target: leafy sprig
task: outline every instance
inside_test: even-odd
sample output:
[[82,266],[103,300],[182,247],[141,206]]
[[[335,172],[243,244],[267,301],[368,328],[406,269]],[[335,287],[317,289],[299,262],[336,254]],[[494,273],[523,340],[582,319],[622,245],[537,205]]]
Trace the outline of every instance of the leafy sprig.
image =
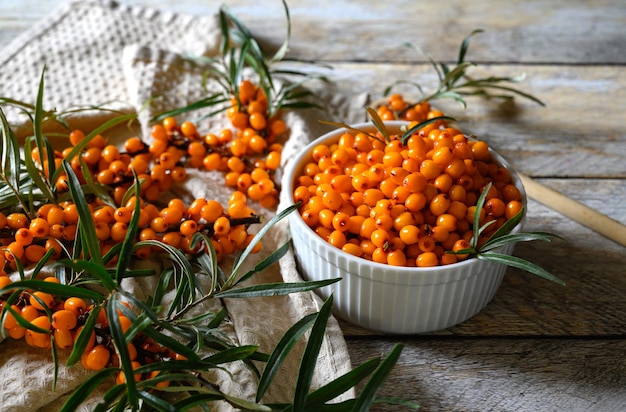
[[524,74],[516,76],[492,76],[477,78],[471,77],[467,72],[477,64],[465,60],[471,37],[484,31],[480,29],[475,29],[462,41],[455,65],[451,67],[443,62],[436,62],[422,51],[418,46],[408,43],[404,46],[410,47],[426,57],[436,73],[439,81],[436,88],[431,91],[427,91],[417,82],[409,80],[399,80],[384,89],[383,95],[388,96],[397,85],[407,84],[416,88],[422,96],[420,100],[426,102],[443,99],[452,99],[458,102],[464,109],[467,105],[465,97],[474,96],[482,96],[488,98],[510,100],[517,96],[525,98],[542,106],[546,106],[541,100],[530,94],[509,85],[509,84],[522,82],[525,78]]
[[[18,204],[25,210],[33,211],[43,203],[58,203],[61,197],[54,189],[53,179],[63,173],[67,176],[69,198],[77,207],[79,222],[72,248],[65,251],[67,258],[51,263],[51,249],[28,275],[19,260],[14,259],[20,279],[0,289],[5,302],[0,313],[1,322],[11,314],[19,325],[33,332],[53,334],[30,322],[11,306],[20,299],[31,297],[45,305],[33,292],[41,291],[59,297],[80,297],[91,303],[91,308],[81,321],[82,327],[67,358],[65,367],[71,367],[80,361],[93,333],[106,334],[106,343],[115,349],[120,367],[110,367],[94,373],[69,396],[61,411],[72,411],[79,407],[96,388],[104,384],[109,387],[95,410],[140,410],[146,408],[177,411],[197,407],[206,408],[209,402],[221,400],[243,410],[333,409],[340,411],[353,410],[356,403],[364,410],[370,405],[387,373],[397,360],[401,347],[395,347],[386,359],[376,358],[316,390],[310,387],[326,325],[331,314],[332,298],[327,301],[320,312],[309,315],[289,329],[271,354],[260,352],[256,346],[237,346],[220,328],[229,318],[226,309],[190,316],[191,310],[210,299],[262,297],[309,291],[339,280],[290,283],[274,283],[246,286],[245,282],[277,262],[288,250],[288,244],[282,245],[250,269],[245,264],[254,246],[276,224],[297,208],[297,204],[272,218],[257,234],[249,247],[238,256],[230,273],[226,274],[218,264],[217,253],[206,235],[196,234],[192,246],[200,245],[205,252],[192,257],[157,240],[135,241],[139,215],[136,208],[124,240],[104,255],[101,251],[86,194],[97,193],[96,183],[87,177],[82,184],[72,167],[64,160],[60,169],[43,169],[23,159],[17,139],[0,108],[2,138],[0,194],[7,203]],[[203,372],[219,369],[232,362],[240,362],[262,377],[255,402],[238,398],[223,392],[204,377]],[[266,405],[262,401],[280,366],[298,341],[307,336],[307,346],[298,371],[298,383],[294,397],[297,404]],[[184,356],[187,360],[161,360],[133,369],[127,345],[139,337],[148,338],[165,349]],[[23,106],[34,122],[33,136],[27,137],[23,149],[28,154],[33,144],[41,148],[40,154],[52,149],[42,125],[52,112],[43,110],[43,87],[40,86],[36,105]],[[135,268],[133,252],[142,247],[161,249],[164,266],[161,272]],[[155,278],[154,289],[145,291],[148,298],[142,301],[122,286],[126,280],[138,276]],[[330,401],[370,377],[358,399],[330,406]],[[82,147],[98,134],[122,122],[133,120],[132,116],[122,115],[107,122],[89,134],[79,143]],[[127,376],[150,374],[150,378],[137,382],[133,379],[111,386],[110,379],[121,371]],[[51,349],[54,372],[54,389],[61,364],[52,335]],[[136,174],[127,194],[139,198],[141,183]],[[40,280],[44,268],[53,271],[60,284]],[[132,325],[124,332],[119,317],[120,313],[130,319]],[[102,312],[107,315],[109,326],[105,329],[97,323]],[[171,290],[175,298],[169,301],[164,298]],[[45,315],[52,321],[52,310],[48,309]],[[262,373],[258,369],[258,362],[264,365]]]
[[[473,236],[470,242],[470,247],[456,252],[448,251],[447,253],[462,255],[468,254],[478,259],[495,262],[520,269],[561,285],[566,285],[561,279],[535,264],[515,256],[499,253],[495,250],[517,242],[538,240],[545,241],[550,241],[554,238],[562,239],[560,236],[545,232],[532,232],[512,233],[524,216],[526,209],[522,208],[517,214],[507,221],[490,236],[488,240],[479,246],[478,241],[481,235],[494,221],[490,221],[480,226],[480,213],[475,213],[473,224]],[[416,132],[424,127],[437,122],[454,121],[456,119],[446,116],[439,116],[419,123],[409,128],[403,125],[400,140],[404,144]],[[374,109],[368,107],[367,111],[374,129],[384,138],[384,142],[389,142],[392,138],[384,121],[380,118]],[[379,135],[342,123],[327,121],[321,121],[321,123],[331,125],[358,133],[363,133],[374,139],[380,140]],[[483,190],[477,201],[476,210],[481,210],[484,205],[486,196],[493,183],[489,183]]]
[[[243,106],[239,100],[239,84],[244,78],[244,69],[251,69],[259,86],[265,94],[268,104],[266,115],[268,119],[273,117],[282,109],[302,109],[320,107],[308,99],[313,93],[302,86],[312,80],[328,81],[323,75],[292,69],[279,68],[280,63],[287,60],[285,56],[289,48],[291,29],[289,10],[286,1],[282,0],[287,24],[287,33],[283,43],[274,54],[267,53],[260,45],[247,27],[225,5],[220,8],[219,16],[221,35],[221,52],[218,57],[185,56],[185,59],[196,64],[204,69],[203,82],[205,89],[209,81],[213,81],[221,90],[217,92],[206,91],[209,95],[188,105],[161,113],[151,118],[152,123],[170,116],[175,116],[196,111],[202,109],[211,108],[210,111],[196,120],[206,119],[225,111],[232,106],[231,99],[235,100],[238,107],[243,110]],[[290,82],[278,82],[278,77],[296,79]]]
[[[545,232],[513,232],[523,218],[525,213],[524,206],[516,215],[509,219],[499,228],[481,245],[478,244],[482,233],[495,221],[490,221],[482,225],[480,223],[480,213],[475,213],[473,223],[473,235],[470,241],[470,247],[468,248],[456,251],[449,251],[446,253],[461,254],[467,254],[478,259],[502,264],[523,270],[547,280],[562,285],[566,285],[563,281],[551,273],[534,263],[518,257],[497,252],[497,250],[503,247],[520,242],[540,240],[549,242],[554,238],[562,239],[560,236]],[[482,209],[486,200],[486,196],[492,184],[488,183],[477,200],[476,209],[477,211]]]

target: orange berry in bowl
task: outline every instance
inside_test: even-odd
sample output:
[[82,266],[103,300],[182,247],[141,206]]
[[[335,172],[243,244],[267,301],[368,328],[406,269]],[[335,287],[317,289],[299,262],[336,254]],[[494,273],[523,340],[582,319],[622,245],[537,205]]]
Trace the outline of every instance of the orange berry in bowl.
[[[490,189],[490,203],[482,207],[479,215],[481,224],[493,219],[493,230],[522,209],[526,201],[525,193],[517,174],[486,143],[467,138],[457,129],[446,128],[442,122],[424,127],[402,142],[400,137],[411,123],[404,121],[385,121],[389,141],[370,122],[334,130],[315,140],[288,162],[281,183],[291,202],[301,201],[299,209],[288,217],[296,257],[303,277],[308,280],[343,279],[317,291],[324,299],[333,293],[336,315],[359,326],[387,333],[402,334],[423,333],[447,328],[468,319],[482,309],[494,296],[504,275],[506,266],[457,253],[466,248],[472,233],[477,200],[490,181],[506,188],[507,201],[501,190]],[[513,244],[498,249],[498,253],[511,254]],[[430,118],[441,116],[441,112],[432,110],[423,116]],[[399,107],[405,103],[395,99],[393,104]],[[523,219],[513,231],[521,231]],[[328,171],[337,166],[328,179]],[[358,146],[368,151],[359,153]]]

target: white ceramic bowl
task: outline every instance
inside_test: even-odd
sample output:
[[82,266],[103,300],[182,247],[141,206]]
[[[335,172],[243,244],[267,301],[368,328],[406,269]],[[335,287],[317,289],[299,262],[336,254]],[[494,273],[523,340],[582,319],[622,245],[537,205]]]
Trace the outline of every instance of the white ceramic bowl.
[[[390,266],[353,256],[329,244],[306,225],[299,213],[292,213],[289,217],[290,230],[298,266],[304,278],[310,280],[320,280],[338,278],[342,280],[317,291],[324,300],[332,293],[334,304],[334,313],[339,317],[367,329],[393,334],[413,334],[431,332],[451,327],[468,319],[483,309],[492,299],[500,286],[506,267],[502,265],[475,259],[468,259],[451,265],[423,268]],[[311,150],[317,144],[337,141],[346,129],[337,129],[313,141],[289,164],[285,172],[282,190],[286,191],[290,201],[295,202],[293,198],[294,182],[304,166],[311,158]],[[512,181],[522,193],[523,203],[526,207],[526,194],[519,178],[502,157],[492,151],[492,159],[509,170]],[[398,132],[406,122],[385,122],[390,132]],[[374,131],[372,123],[365,123],[352,126],[359,130]],[[513,244],[497,251],[506,254],[512,254]],[[515,230],[521,230],[523,219]]]

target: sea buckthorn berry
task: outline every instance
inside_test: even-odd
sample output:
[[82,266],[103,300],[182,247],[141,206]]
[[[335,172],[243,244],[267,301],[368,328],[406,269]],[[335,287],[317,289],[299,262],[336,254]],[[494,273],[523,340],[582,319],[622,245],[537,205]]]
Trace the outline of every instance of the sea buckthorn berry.
[[399,234],[401,240],[407,245],[416,244],[420,236],[420,230],[417,226],[413,225],[406,225],[400,229]]
[[12,229],[16,230],[22,228],[28,227],[29,223],[29,219],[25,214],[21,213],[12,213],[6,216],[6,224]]
[[457,255],[449,253],[444,253],[440,258],[440,264],[443,265],[447,265],[452,264],[458,262],[458,260]]
[[110,351],[103,345],[96,345],[90,350],[85,352],[81,358],[81,363],[85,369],[97,371],[102,369],[108,364],[110,357]]
[[52,314],[52,327],[59,329],[64,329],[68,330],[73,329],[76,327],[78,319],[76,314],[73,310],[61,309],[63,310],[58,310]]
[[372,233],[370,238],[372,242],[377,248],[381,248],[386,251],[390,238],[388,231],[383,229],[375,229]]
[[69,140],[72,145],[75,146],[83,140],[85,136],[83,132],[80,130],[76,129],[76,130],[71,131],[69,135]]
[[25,247],[31,244],[32,242],[34,237],[32,231],[31,233],[30,229],[24,227],[17,230],[15,234],[15,242],[20,245],[20,246]]
[[110,235],[111,239],[116,242],[119,242],[124,240],[128,231],[128,224],[123,222],[116,222],[111,226]]
[[504,215],[506,211],[507,206],[503,200],[497,197],[493,197],[485,202],[484,207],[488,216],[499,217]]
[[437,194],[430,202],[429,208],[432,213],[436,216],[446,213],[451,203],[448,194]]
[[231,227],[229,219],[223,216],[217,218],[214,223],[213,225],[214,233],[218,235],[225,235],[230,231],[230,227]]
[[432,252],[425,252],[420,254],[419,254],[416,259],[416,265],[419,267],[433,267],[438,265],[439,261],[439,260],[436,254]]
[[45,247],[38,244],[32,244],[27,246],[24,250],[24,255],[27,260],[32,263],[38,263],[45,256],[46,251]]
[[[458,239],[454,244],[452,248],[453,251],[456,252],[463,250],[469,249],[472,247],[471,246],[468,240],[464,239]],[[457,254],[459,253],[455,254],[458,260],[462,260],[466,259],[470,255],[468,254]]]
[[506,184],[502,189],[502,197],[505,202],[516,201],[520,201],[522,197],[521,198],[521,193],[520,191],[515,185],[511,184]]
[[440,166],[433,161],[428,159],[421,162],[420,168],[420,172],[425,179],[429,180],[434,179],[441,174],[441,170]]
[[101,241],[106,241],[110,236],[110,228],[108,224],[108,223],[103,222],[99,221],[97,221],[93,223],[95,228],[96,233],[96,237]]
[[372,261],[379,263],[386,264],[388,263],[387,260],[388,253],[386,249],[386,248],[377,247],[373,252],[372,255]]
[[77,316],[79,316],[86,312],[87,306],[84,300],[80,298],[76,297],[70,297],[64,301],[63,305],[64,309],[72,311]]
[[[44,348],[49,348],[51,344],[51,333],[42,333],[31,330],[27,330],[26,334],[32,341],[33,346]],[[48,316],[44,315],[36,318],[30,321],[33,325],[42,329],[50,330],[51,326]]]
[[57,348],[63,349],[67,349],[72,347],[74,343],[74,334],[71,330],[67,329],[54,329],[53,333],[54,339],[54,343]]
[[444,229],[449,232],[453,232],[453,231],[457,230],[457,226],[459,219],[454,215],[447,213],[445,213],[438,216],[436,220],[436,226]]
[[30,305],[34,308],[40,310],[44,310],[53,306],[54,299],[53,295],[40,291],[34,291],[29,298]]
[[356,244],[352,243],[345,243],[342,247],[341,249],[345,252],[350,254],[354,256],[360,257],[364,254],[360,246]]
[[516,200],[513,200],[508,202],[506,206],[505,215],[506,219],[510,219],[519,213],[523,207],[521,202]]
[[[7,311],[6,318],[5,316],[3,327],[8,330],[9,330],[17,326],[17,321],[13,314],[11,312]],[[10,306],[15,312],[20,313],[20,308],[16,305],[14,304]]]
[[398,250],[393,250],[388,253],[387,256],[387,263],[392,266],[406,266],[407,260],[406,256],[402,250],[396,249]]

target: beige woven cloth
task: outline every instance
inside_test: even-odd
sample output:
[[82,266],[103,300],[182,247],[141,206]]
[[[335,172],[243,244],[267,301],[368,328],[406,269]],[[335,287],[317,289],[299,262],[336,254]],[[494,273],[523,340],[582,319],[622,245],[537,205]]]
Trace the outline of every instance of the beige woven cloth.
[[[34,103],[42,67],[46,64],[44,107],[61,109],[76,105],[110,102],[109,106],[129,112],[138,111],[150,97],[159,96],[139,116],[144,132],[150,116],[163,110],[181,106],[202,97],[201,72],[181,59],[181,55],[216,55],[220,36],[216,16],[203,17],[174,14],[146,8],[125,6],[111,1],[83,1],[69,2],[15,40],[0,53],[0,95]],[[0,387],[0,403],[3,411],[56,411],[69,394],[91,374],[79,366],[68,369],[61,366],[56,390],[52,391],[53,365],[50,353],[29,347],[22,342],[9,339],[0,344],[0,375],[8,377]],[[224,326],[224,331],[235,343],[259,345],[261,350],[269,352],[288,328],[305,315],[317,311],[322,302],[313,292],[280,297],[212,302],[197,310],[211,310],[225,304],[232,320]],[[332,86],[319,85],[318,97],[325,109],[289,113],[286,120],[290,129],[290,139],[285,145],[283,157],[285,163],[307,143],[321,132],[318,118],[350,122],[361,121],[364,96],[349,99],[332,92]],[[331,318],[319,358],[313,385],[319,386],[349,371],[351,367],[345,341],[336,321]],[[221,175],[193,170],[184,186],[176,188],[176,194],[187,200],[196,197],[215,198],[225,203],[230,193],[224,186]],[[256,376],[240,364],[231,364],[228,373],[222,372],[209,376],[228,394],[254,400],[257,383]],[[289,358],[264,399],[267,403],[287,401],[293,392],[299,359],[303,349],[301,344]],[[261,274],[256,282],[301,280],[296,268],[294,256],[291,252],[280,262],[280,270],[274,268]],[[289,239],[286,222],[272,230],[263,243],[265,252],[274,250]],[[102,120],[100,112],[83,113],[79,120],[88,125],[98,125]],[[124,286],[140,296],[150,286],[137,281],[129,281]],[[101,388],[81,409],[91,411],[106,388]],[[199,124],[200,130],[219,130],[220,121]],[[24,120],[17,111],[8,111],[9,120],[17,124]],[[217,404],[217,410],[231,410],[227,404]],[[283,196],[278,209],[288,206]],[[348,392],[341,399],[352,397],[354,393]]]

